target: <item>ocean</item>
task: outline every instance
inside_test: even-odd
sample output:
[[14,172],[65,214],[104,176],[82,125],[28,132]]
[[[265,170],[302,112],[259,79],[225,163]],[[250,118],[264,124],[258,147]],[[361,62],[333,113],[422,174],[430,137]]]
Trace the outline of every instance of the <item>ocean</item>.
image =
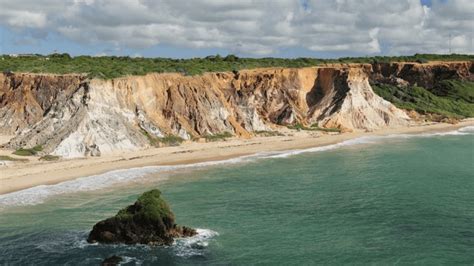
[[[222,161],[169,167],[148,167],[122,170],[74,180],[55,185],[38,187],[0,196],[0,265],[97,265],[107,257],[118,255],[124,259],[123,265],[197,265],[201,264],[236,265],[259,264],[263,265],[415,264],[429,265],[448,264],[474,264],[474,127],[444,133],[428,133],[417,135],[394,135],[382,137],[364,137],[333,145],[311,149],[259,154]],[[134,202],[138,195],[153,188],[160,189],[176,215],[178,224],[198,228],[199,234],[191,238],[177,240],[171,247],[161,247],[88,244],[85,240],[93,225],[98,221],[113,215],[120,209]]]

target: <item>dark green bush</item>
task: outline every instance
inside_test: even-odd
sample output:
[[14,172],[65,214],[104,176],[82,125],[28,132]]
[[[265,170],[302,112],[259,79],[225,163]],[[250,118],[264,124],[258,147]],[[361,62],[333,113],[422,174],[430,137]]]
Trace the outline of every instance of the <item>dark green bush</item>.
[[430,62],[426,59],[424,58],[420,58],[416,60],[417,63],[424,64]]
[[224,61],[233,62],[237,61],[238,59],[238,57],[232,54],[228,55],[224,58]]

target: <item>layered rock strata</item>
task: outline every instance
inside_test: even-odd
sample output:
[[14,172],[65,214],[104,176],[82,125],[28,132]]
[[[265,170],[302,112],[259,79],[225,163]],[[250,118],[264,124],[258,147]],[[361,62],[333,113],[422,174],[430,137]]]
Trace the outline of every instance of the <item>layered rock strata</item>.
[[126,77],[110,80],[89,80],[80,75],[12,74],[0,74],[0,133],[17,134],[7,145],[12,148],[43,146],[44,152],[67,157],[77,157],[150,147],[150,138],[161,138],[172,135],[187,139],[228,132],[239,137],[251,137],[256,131],[277,130],[283,126],[299,124],[341,129],[345,131],[374,130],[386,127],[403,126],[409,124],[409,117],[404,112],[375,94],[369,84],[373,82],[417,84],[429,87],[444,79],[455,79],[472,80],[472,62],[433,64],[400,63],[364,65],[346,65],[293,69],[284,68],[244,70],[237,72],[208,73],[197,76],[185,76],[173,73]]

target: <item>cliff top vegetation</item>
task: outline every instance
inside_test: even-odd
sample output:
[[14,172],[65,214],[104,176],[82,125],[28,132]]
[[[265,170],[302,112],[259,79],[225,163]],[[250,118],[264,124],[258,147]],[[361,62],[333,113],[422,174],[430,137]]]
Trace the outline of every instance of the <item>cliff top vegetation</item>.
[[306,67],[337,63],[364,63],[387,62],[415,62],[424,63],[430,61],[445,61],[474,60],[474,55],[453,54],[447,55],[423,54],[416,54],[412,56],[401,56],[347,57],[336,59],[298,58],[291,59],[285,58],[240,58],[234,55],[228,55],[224,57],[219,55],[209,56],[202,58],[181,59],[161,58],[134,58],[126,56],[103,56],[99,57],[89,56],[80,56],[72,57],[66,53],[45,55],[36,54],[28,55],[0,55],[0,72],[20,72],[43,73],[61,74],[78,73],[85,74],[92,78],[110,79],[130,75],[143,75],[154,72],[160,73],[171,72],[177,72],[186,75],[195,75],[207,72],[232,71],[265,67]]

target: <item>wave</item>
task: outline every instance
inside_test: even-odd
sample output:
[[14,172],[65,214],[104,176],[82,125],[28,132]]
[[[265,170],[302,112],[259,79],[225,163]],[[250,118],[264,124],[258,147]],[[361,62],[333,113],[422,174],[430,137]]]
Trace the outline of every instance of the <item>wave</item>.
[[219,235],[218,233],[209,229],[196,229],[197,235],[191,237],[183,238],[176,239],[172,246],[174,250],[176,255],[182,257],[203,256],[205,253],[205,248],[208,247],[210,241],[215,237]]
[[[52,185],[42,185],[14,192],[6,194],[0,195],[0,210],[7,207],[16,206],[36,205],[42,203],[49,197],[69,193],[90,191],[102,189],[117,184],[133,181],[147,176],[152,173],[169,172],[184,169],[195,169],[224,164],[232,164],[244,162],[252,159],[256,155],[250,155],[224,160],[169,166],[152,166],[115,170],[101,174],[78,178]],[[167,177],[161,177],[163,181]]]
[[87,242],[86,239],[88,235],[88,231],[78,230],[70,230],[72,231],[41,233],[39,239],[32,244],[35,248],[47,253],[65,253],[67,250],[77,248],[83,249],[89,246],[97,246],[97,243],[92,244]]
[[118,264],[120,265],[124,264],[125,265],[132,263],[134,264],[132,265],[141,265],[143,264],[143,260],[138,259],[138,258],[126,256],[121,256],[123,260]]
[[468,126],[466,127],[461,128],[457,131],[464,132],[469,132],[474,133],[474,126]]
[[[168,166],[150,166],[118,170],[111,171],[103,174],[89,176],[67,181],[52,185],[42,185],[2,195],[0,195],[0,210],[8,207],[17,206],[34,205],[42,203],[48,198],[53,196],[70,193],[98,190],[118,184],[138,180],[152,173],[169,172],[184,169],[195,169],[225,164],[233,164],[250,162],[258,159],[281,158],[285,158],[305,153],[311,153],[332,150],[347,146],[377,143],[387,139],[422,137],[444,136],[453,135],[469,135],[474,134],[474,126],[467,126],[454,131],[444,132],[409,134],[395,134],[383,136],[366,136],[348,140],[339,143],[311,148],[271,152],[263,152],[245,156],[230,159],[204,162],[199,163]],[[165,180],[165,175],[160,179]]]
[[311,153],[324,151],[333,150],[341,147],[361,144],[365,144],[374,143],[374,141],[376,137],[359,137],[361,138],[357,138],[340,142],[340,143],[333,144],[311,148],[294,150],[290,150],[278,152],[266,156],[262,156],[262,158],[286,158],[291,156],[298,155],[304,153]]
[[436,136],[457,136],[470,135],[474,134],[474,126],[467,126],[454,131],[440,132],[424,133],[402,134],[394,134],[379,136],[366,136],[343,141],[339,143],[311,148],[294,150],[289,150],[271,154],[271,155],[264,156],[261,158],[286,158],[291,156],[298,155],[304,153],[311,153],[332,150],[340,148],[346,146],[351,146],[365,144],[371,144],[378,143],[384,140],[390,139],[405,138],[435,137]]

